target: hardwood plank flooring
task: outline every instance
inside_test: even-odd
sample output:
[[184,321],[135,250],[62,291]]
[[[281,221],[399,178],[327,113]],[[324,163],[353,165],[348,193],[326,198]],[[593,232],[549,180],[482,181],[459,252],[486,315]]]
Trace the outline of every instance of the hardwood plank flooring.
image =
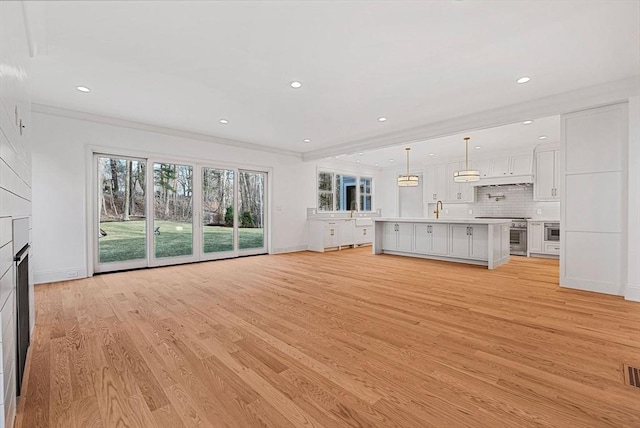
[[237,259],[104,275],[76,281],[36,286],[37,320],[15,426],[26,427],[366,427],[640,427],[640,389],[624,385],[622,363],[640,365],[640,305],[622,298],[559,288],[557,260],[514,257],[509,264],[491,271],[481,267],[385,255],[373,256],[369,247],[322,254],[308,252]]

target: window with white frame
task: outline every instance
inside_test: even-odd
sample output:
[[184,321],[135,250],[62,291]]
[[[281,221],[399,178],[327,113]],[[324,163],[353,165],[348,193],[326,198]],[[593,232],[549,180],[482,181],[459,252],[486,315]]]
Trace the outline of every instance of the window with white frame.
[[372,211],[372,177],[362,177],[334,172],[326,171],[319,171],[317,187],[318,191],[318,211]]

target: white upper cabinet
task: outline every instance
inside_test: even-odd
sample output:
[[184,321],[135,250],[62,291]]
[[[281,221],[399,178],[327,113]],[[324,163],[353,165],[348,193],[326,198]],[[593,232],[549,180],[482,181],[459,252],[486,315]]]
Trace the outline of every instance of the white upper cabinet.
[[473,161],[474,168],[480,172],[480,176],[481,178],[485,178],[490,177],[491,160],[489,159],[485,159],[481,160]]
[[446,165],[432,165],[427,168],[426,181],[426,199],[428,203],[434,203],[440,200],[446,200],[446,176],[447,174]]
[[536,152],[534,187],[534,200],[539,201],[550,201],[559,199],[558,188],[558,182],[559,178],[558,174],[559,154],[559,150],[550,150],[546,151],[540,151]]
[[532,154],[522,154],[524,155],[513,156],[510,158],[509,173],[511,175],[531,175],[532,171]]
[[505,176],[509,175],[510,157],[503,157],[501,158],[496,158],[491,160],[490,173],[489,177],[498,177]]

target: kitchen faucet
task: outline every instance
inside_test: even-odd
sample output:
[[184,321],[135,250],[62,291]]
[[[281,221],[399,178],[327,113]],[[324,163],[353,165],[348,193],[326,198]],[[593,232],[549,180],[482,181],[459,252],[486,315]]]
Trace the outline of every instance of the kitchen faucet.
[[[436,219],[439,219],[439,215],[441,211],[443,208],[443,204],[441,200],[438,200],[436,204],[436,209],[434,212]],[[439,210],[438,208],[439,206]]]

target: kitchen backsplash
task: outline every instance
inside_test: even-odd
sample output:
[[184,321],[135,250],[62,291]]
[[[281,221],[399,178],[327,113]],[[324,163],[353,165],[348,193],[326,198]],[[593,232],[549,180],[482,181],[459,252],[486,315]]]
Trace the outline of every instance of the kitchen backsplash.
[[[538,202],[533,200],[533,185],[502,185],[504,186],[482,187],[476,187],[476,202],[467,204],[445,204],[441,218],[470,218],[482,216],[519,217],[527,217],[543,219],[560,219],[560,202]],[[435,204],[429,204],[428,217],[434,217],[433,212],[435,208]]]

